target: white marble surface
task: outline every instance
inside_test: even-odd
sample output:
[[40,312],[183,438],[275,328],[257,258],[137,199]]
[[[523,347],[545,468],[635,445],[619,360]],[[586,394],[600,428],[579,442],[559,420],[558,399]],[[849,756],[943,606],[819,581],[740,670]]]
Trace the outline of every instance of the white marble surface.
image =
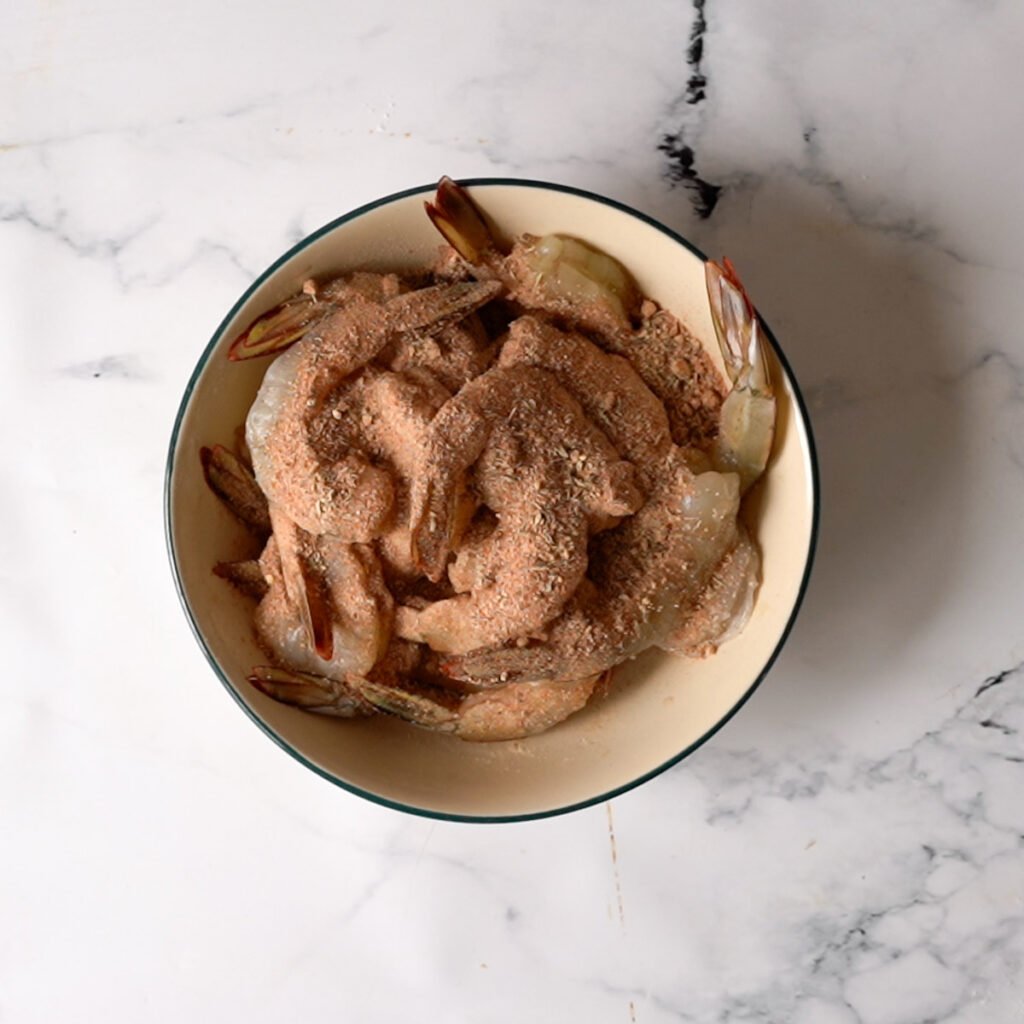
[[[543,1021],[843,1024],[999,1024],[1024,1020],[1024,269],[1021,191],[1024,10],[1012,0],[945,0],[915,5],[707,0],[696,54],[689,47],[700,16],[691,2],[299,3],[8,0],[0,11],[0,425],[8,453],[0,464],[0,618],[8,664],[0,684],[0,1021]],[[596,190],[636,206],[738,263],[806,388],[819,443],[825,505],[817,566],[803,613],[769,680],[723,733],[680,766],[611,804],[536,824],[483,827],[430,822],[384,810],[328,785],[270,744],[223,693],[194,644],[172,588],[162,535],[161,493],[166,441],[183,386],[208,336],[243,287],[287,245],[349,207],[442,174],[539,176]]]

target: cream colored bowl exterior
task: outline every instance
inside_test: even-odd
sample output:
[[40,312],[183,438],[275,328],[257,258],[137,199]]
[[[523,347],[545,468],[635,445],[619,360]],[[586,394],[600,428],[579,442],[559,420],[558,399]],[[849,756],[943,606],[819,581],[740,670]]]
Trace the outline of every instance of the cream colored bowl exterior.
[[[392,719],[343,721],[301,712],[269,700],[245,682],[251,666],[267,661],[253,641],[250,604],[210,571],[215,562],[249,553],[251,542],[205,485],[197,455],[202,444],[231,443],[236,426],[242,423],[268,363],[265,359],[233,364],[225,356],[230,340],[254,317],[297,290],[307,276],[356,269],[397,269],[423,266],[437,250],[438,238],[423,210],[426,187],[381,201],[336,222],[296,247],[256,282],[220,327],[197,368],[172,439],[167,478],[167,531],[172,563],[185,608],[202,647],[235,698],[278,743],[323,775],[372,799],[418,813],[486,820],[539,816],[571,809],[606,797],[648,778],[698,746],[750,695],[782,645],[806,586],[817,522],[816,469],[808,423],[793,381],[776,357],[773,370],[779,402],[779,425],[770,467],[751,503],[750,522],[763,555],[763,581],[752,619],[742,634],[706,660],[696,661],[650,653],[618,670],[611,694],[544,735],[521,741],[477,746],[417,729]],[[575,235],[611,253],[633,272],[643,292],[680,316],[718,358],[705,290],[702,257],[665,229],[616,204],[570,190],[504,179],[473,182],[473,195],[505,233],[558,231]]]

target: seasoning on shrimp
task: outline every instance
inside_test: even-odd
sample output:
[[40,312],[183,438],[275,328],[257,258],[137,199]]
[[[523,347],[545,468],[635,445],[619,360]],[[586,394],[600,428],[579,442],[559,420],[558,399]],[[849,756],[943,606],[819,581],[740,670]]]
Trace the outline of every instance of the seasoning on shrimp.
[[643,296],[622,264],[578,238],[522,235],[504,252],[466,191],[444,178],[426,212],[448,241],[428,275],[363,274],[305,283],[300,293],[256,319],[230,347],[232,360],[275,354],[247,420],[245,450],[203,449],[208,483],[265,547],[239,563],[218,563],[214,571],[256,602],[253,628],[271,664],[255,667],[249,680],[262,694],[306,710],[349,718],[385,713],[467,741],[499,741],[535,735],[583,708],[617,664],[651,646],[693,657],[706,656],[744,627],[757,597],[759,551],[739,519],[743,496],[767,468],[776,411],[757,317],[730,263],[706,265],[709,305],[730,381],[724,382],[697,341],[673,315]]

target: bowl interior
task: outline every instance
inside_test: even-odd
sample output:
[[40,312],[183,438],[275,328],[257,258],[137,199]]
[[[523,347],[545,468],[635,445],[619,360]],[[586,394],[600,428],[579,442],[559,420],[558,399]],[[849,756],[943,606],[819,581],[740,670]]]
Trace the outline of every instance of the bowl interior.
[[[705,661],[688,660],[651,652],[617,670],[611,692],[551,731],[534,738],[494,744],[469,744],[383,717],[349,722],[305,713],[274,702],[245,682],[251,666],[267,661],[252,639],[251,604],[210,571],[216,561],[252,556],[253,542],[204,484],[198,453],[201,445],[230,444],[246,415],[269,361],[229,362],[225,354],[231,340],[249,320],[297,290],[307,276],[356,269],[421,268],[435,254],[439,239],[423,211],[424,189],[361,210],[307,239],[263,276],[225,320],[200,364],[184,403],[172,449],[168,480],[168,535],[183,601],[201,645],[237,700],[276,741],[320,773],[369,797],[410,810],[445,816],[494,819],[547,814],[605,797],[656,772],[698,745],[742,702],[763,675],[783,641],[802,594],[814,536],[816,511],[813,455],[808,427],[791,377],[774,355],[772,369],[780,411],[770,469],[748,501],[746,514],[763,556],[763,582],[751,621],[742,634]],[[666,231],[620,207],[582,194],[518,183],[494,182],[473,185],[474,197],[505,233],[558,231],[575,235],[613,254],[632,271],[644,293],[679,315],[720,363],[706,299],[702,258]]]

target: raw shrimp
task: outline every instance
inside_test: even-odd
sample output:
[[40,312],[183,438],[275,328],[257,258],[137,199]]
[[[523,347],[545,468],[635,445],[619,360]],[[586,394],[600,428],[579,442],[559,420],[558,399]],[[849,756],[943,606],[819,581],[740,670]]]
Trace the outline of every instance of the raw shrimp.
[[442,256],[441,272],[454,276],[467,270],[480,279],[495,278],[505,283],[510,298],[527,311],[588,330],[598,338],[601,347],[628,360],[632,370],[664,406],[674,443],[706,449],[717,432],[721,400],[720,377],[698,341],[672,316],[647,299],[642,301],[629,273],[617,261],[578,240],[555,235],[538,238],[526,234],[515,241],[508,254],[503,256],[487,223],[467,192],[449,179],[442,179],[427,210],[434,224],[455,249]]
[[[313,671],[312,663],[302,664],[281,651],[301,644],[340,671],[367,671],[389,637],[393,603],[382,579],[378,556],[362,544],[350,544],[331,534],[311,535],[274,507],[271,511],[283,590],[268,597],[257,614],[258,632],[284,662]],[[366,452],[385,464],[395,487],[397,515],[379,539],[381,556],[393,572],[412,574],[408,520],[410,480],[431,420],[449,393],[426,373],[397,374],[369,367],[340,387],[325,411],[325,425],[313,424],[315,435],[333,426],[348,442],[355,437]],[[355,588],[346,598],[343,587]],[[334,600],[324,601],[324,592],[330,593]]]
[[500,283],[440,285],[398,295],[382,303],[355,296],[324,319],[269,368],[248,417],[246,435],[257,480],[270,502],[312,534],[330,533],[352,541],[368,541],[382,532],[390,514],[395,493],[390,475],[357,451],[319,452],[308,428],[338,386],[350,375],[369,363],[395,335],[416,330],[429,334],[458,321],[502,291]]
[[707,278],[713,318],[734,387],[725,401],[732,411],[712,454],[718,470],[693,474],[682,449],[676,449],[654,475],[657,485],[640,512],[594,543],[595,588],[582,588],[551,628],[547,639],[537,646],[475,653],[445,664],[454,677],[481,682],[514,679],[548,679],[562,677],[570,665],[583,672],[599,671],[653,645],[688,654],[705,654],[743,627],[752,610],[760,566],[757,550],[737,521],[740,496],[764,471],[771,449],[775,408],[757,317],[731,266],[708,263]]
[[[368,650],[379,649],[390,629],[390,602],[387,624],[369,618],[352,631],[339,626],[342,605],[323,596],[345,585],[358,587],[361,577],[353,566],[368,555],[344,543],[366,541],[385,532],[395,496],[395,483],[387,470],[372,464],[341,428],[324,431],[324,407],[341,421],[344,404],[337,401],[337,390],[387,345],[417,331],[427,335],[450,328],[501,290],[501,285],[446,285],[403,293],[404,284],[395,276],[357,273],[319,288],[307,281],[303,297],[286,302],[279,316],[273,312],[257,320],[236,342],[232,349],[268,351],[298,342],[269,367],[246,424],[246,440],[257,477],[253,486],[274,529],[282,586],[265,598],[257,617],[265,619],[262,635],[272,648],[303,649],[303,655],[330,663],[365,665]],[[253,522],[252,508],[260,510],[247,492],[248,477],[215,452],[201,452],[208,481],[227,499],[232,498],[242,518]],[[303,303],[317,306],[317,314],[297,312]],[[371,596],[389,595],[381,582]],[[428,418],[441,405],[442,397],[428,410]]]
[[[357,272],[319,284],[313,278],[306,281],[301,292],[259,317],[235,339],[229,351],[229,359],[240,360],[281,352],[314,331],[329,315],[358,299],[381,304],[409,290],[409,285],[396,275]],[[493,356],[493,347],[479,322],[470,314],[463,323],[450,325],[432,333],[407,332],[394,336],[379,354],[378,361],[392,370],[426,369],[450,390],[454,391],[487,368]]]
[[422,650],[416,645],[393,639],[375,665],[362,672],[337,671],[324,676],[325,667],[321,665],[319,671],[305,671],[277,666],[256,666],[249,677],[249,682],[262,692],[281,702],[310,711],[340,717],[351,717],[374,714],[379,709],[361,695],[360,687],[371,680],[385,686],[398,686],[401,680],[417,672],[423,660]]
[[407,289],[398,275],[357,272],[332,279],[321,285],[313,279],[305,280],[301,292],[256,318],[232,343],[227,358],[238,361],[280,352],[305,336],[330,314],[354,298],[362,298],[380,304]]
[[[285,547],[291,544],[283,530],[276,531],[260,559],[269,588],[254,613],[257,638],[281,662],[297,670],[342,680],[348,672],[367,673],[386,651],[391,631],[393,602],[383,580],[378,558],[370,546],[346,543],[328,535],[302,536],[293,555],[302,561],[298,585],[306,588],[298,600],[288,582],[289,571],[282,556]],[[315,644],[312,648],[308,638],[307,608],[313,612]]]
[[486,686],[512,681],[542,680],[603,671],[652,646],[665,644],[705,593],[716,569],[740,541],[736,516],[739,506],[739,489],[736,474],[703,473],[695,476],[686,463],[684,452],[676,447],[664,460],[656,477],[658,484],[642,508],[615,528],[592,541],[591,581],[579,588],[562,613],[546,630],[546,640],[509,649],[483,650],[444,660],[442,669],[452,677]]
[[637,510],[643,500],[633,481],[633,469],[586,418],[578,402],[546,371],[524,366],[494,368],[469,384],[444,406],[432,425],[426,459],[414,489],[412,523],[414,552],[427,576],[438,580],[445,569],[452,542],[453,516],[467,472],[478,463],[474,486],[482,502],[498,516],[497,526],[487,541],[492,550],[490,562],[502,565],[494,580],[455,597],[419,608],[400,608],[396,626],[400,636],[427,643],[437,651],[463,652],[535,631],[556,616],[581,579],[586,569],[588,535]]
[[641,510],[608,535],[595,539],[592,563],[595,588],[581,588],[540,644],[508,650],[483,651],[446,662],[446,670],[455,677],[479,682],[550,678],[564,675],[570,665],[583,672],[602,670],[653,645],[692,655],[704,655],[744,627],[752,609],[760,567],[758,553],[737,520],[741,494],[763,473],[771,447],[775,407],[757,318],[730,264],[723,270],[711,262],[706,272],[713,319],[735,387],[725,401],[734,405],[733,419],[712,453],[717,470],[694,474],[683,449],[675,448],[653,476],[657,486]]
[[429,730],[452,734],[466,741],[491,742],[519,739],[545,731],[584,707],[601,679],[600,673],[574,681],[515,684],[463,696],[428,684],[409,682],[406,677],[390,674],[385,678],[368,678],[350,674],[343,680],[319,677],[313,674],[260,666],[248,679],[258,689],[279,701],[319,713],[348,717],[382,711]]
[[585,707],[601,678],[599,673],[576,681],[551,680],[539,683],[512,684],[460,697],[440,688],[386,685],[368,681],[355,683],[359,695],[381,710],[428,729],[451,733],[463,740],[479,742],[491,742],[523,738],[545,731]]
[[606,350],[626,358],[635,372],[664,407],[673,441],[680,446],[707,450],[717,433],[720,409],[725,391],[721,376],[700,344],[677,318],[646,299],[642,305],[639,327],[630,331],[606,331],[600,335],[600,344]]
[[506,256],[501,253],[494,237],[468,192],[449,178],[440,179],[433,202],[425,203],[426,210],[435,226],[469,267],[475,276],[500,280],[508,288],[509,297],[529,310],[541,310],[572,322],[600,330],[628,330],[639,304],[639,293],[629,272],[612,257],[580,240],[565,235],[551,234],[540,237],[524,235],[517,239]]
[[541,368],[553,374],[561,385],[579,402],[589,420],[599,427],[623,457],[633,463],[643,476],[656,466],[673,445],[665,409],[625,358],[607,353],[582,335],[562,331],[532,316],[525,315],[513,322],[501,350],[498,366],[530,365]]

